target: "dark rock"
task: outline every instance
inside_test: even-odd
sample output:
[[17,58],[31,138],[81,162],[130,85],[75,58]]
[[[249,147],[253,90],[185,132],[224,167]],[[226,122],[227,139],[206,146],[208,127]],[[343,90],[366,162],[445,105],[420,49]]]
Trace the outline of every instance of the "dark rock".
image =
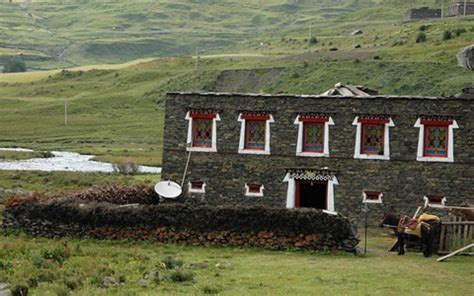
[[457,55],[458,65],[469,70],[474,71],[474,45],[472,45],[461,49]]
[[118,285],[118,281],[113,277],[107,276],[103,278],[102,286],[105,288],[107,288]]

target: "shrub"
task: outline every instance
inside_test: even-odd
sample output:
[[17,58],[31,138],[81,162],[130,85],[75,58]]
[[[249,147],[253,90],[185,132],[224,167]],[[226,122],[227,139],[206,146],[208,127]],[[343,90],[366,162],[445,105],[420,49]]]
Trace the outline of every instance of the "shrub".
[[421,32],[417,35],[416,39],[416,43],[421,43],[426,41],[427,39],[427,37],[425,33]]
[[180,282],[193,281],[194,279],[194,273],[190,271],[186,270],[174,270],[170,275],[170,279],[174,282]]
[[201,291],[202,289],[203,294],[219,294],[223,289],[220,287],[218,287],[206,285],[207,286],[202,287]]
[[463,33],[465,33],[468,31],[464,28],[456,28],[458,29],[454,30],[455,35],[458,37]]
[[47,269],[42,269],[38,274],[37,279],[38,277],[39,282],[47,282],[49,283],[55,281],[58,277],[55,273]]
[[309,39],[309,43],[312,45],[317,43],[318,42],[317,38],[313,36],[314,37],[312,37]]
[[443,40],[447,40],[451,39],[452,35],[452,32],[450,31],[444,31],[443,34],[442,40],[443,38]]
[[11,296],[27,296],[28,294],[29,289],[27,285],[23,284],[19,284],[15,286],[11,289]]
[[49,264],[48,261],[41,257],[34,257],[32,261],[32,265],[37,268],[49,268]]
[[164,258],[163,262],[167,270],[168,269],[173,269],[177,267],[180,267],[185,263],[181,260],[177,260],[170,256],[168,256]]
[[3,59],[3,63],[4,67],[3,72],[6,73],[25,72],[26,72],[27,68],[25,62],[19,57],[8,57]]
[[40,281],[38,277],[36,276],[32,276],[27,279],[27,283],[30,289],[31,288],[36,288],[38,285]]
[[12,268],[12,264],[10,262],[2,260],[0,260],[0,270],[6,270]]
[[422,32],[427,30],[430,26],[431,25],[426,25],[424,24],[419,27],[419,31],[423,31]]
[[66,257],[64,251],[64,249],[58,248],[54,248],[56,249],[48,250],[44,250],[42,253],[42,257],[45,259],[51,260],[55,262],[60,265],[62,265],[67,258]]
[[78,280],[72,277],[68,277],[70,278],[65,278],[64,281],[65,286],[70,290],[76,290],[82,283]]

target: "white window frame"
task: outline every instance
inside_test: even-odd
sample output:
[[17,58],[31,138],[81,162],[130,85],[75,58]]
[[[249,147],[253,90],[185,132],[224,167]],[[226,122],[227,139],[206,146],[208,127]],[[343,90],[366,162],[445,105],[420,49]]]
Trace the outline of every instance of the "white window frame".
[[266,126],[265,127],[265,149],[263,150],[251,149],[245,149],[246,129],[246,119],[242,118],[243,113],[240,113],[238,119],[239,122],[241,122],[241,127],[238,153],[241,154],[253,154],[270,155],[270,123],[274,123],[273,115],[269,114],[269,118],[265,121]]
[[441,200],[441,204],[437,204],[431,203],[429,198],[428,196],[424,196],[424,204],[425,208],[427,206],[434,208],[444,208],[445,206],[446,201],[446,197],[444,195],[443,198]]
[[448,153],[447,157],[436,157],[424,156],[425,124],[421,124],[421,118],[418,118],[414,126],[414,127],[419,128],[419,134],[418,143],[417,156],[416,160],[426,162],[454,162],[454,129],[460,128],[459,127],[455,119],[453,122],[448,127],[448,145],[447,147]]
[[329,126],[334,124],[332,117],[328,117],[330,118],[324,123],[324,142],[323,153],[319,152],[313,152],[303,151],[304,127],[304,121],[300,121],[300,114],[295,118],[294,124],[298,125],[298,136],[296,150],[296,156],[307,157],[329,157]]
[[389,138],[390,140],[389,132],[389,128],[395,126],[393,121],[389,116],[389,122],[384,124],[384,155],[366,154],[361,153],[361,148],[362,126],[363,122],[359,122],[359,116],[356,116],[352,124],[354,126],[356,126],[356,137],[354,153],[354,159],[362,159],[385,160],[390,160],[390,147]]
[[382,203],[383,193],[381,192],[379,192],[378,198],[377,200],[369,199],[367,197],[367,192],[377,192],[375,191],[364,190],[363,193],[363,203],[369,203],[380,204]]
[[192,188],[192,182],[188,182],[188,192],[191,193],[205,193],[205,190],[206,184],[204,181],[202,187],[201,189],[196,189]]
[[187,145],[186,149],[187,151],[198,152],[217,152],[217,126],[216,122],[221,120],[219,115],[217,112],[216,115],[212,120],[212,143],[211,147],[194,147],[192,146],[193,142],[193,118],[190,114],[190,111],[188,111],[185,116],[185,120],[188,120],[188,126],[187,139],[186,141]]
[[[322,211],[333,214],[338,214],[335,210],[335,206],[334,199],[335,201],[334,186],[339,184],[337,178],[333,175],[332,179],[328,179],[327,190],[327,209]],[[288,183],[287,195],[286,204],[286,208],[291,209],[295,209],[295,201],[296,195],[295,197],[296,181],[294,177],[290,177],[290,173],[287,173],[282,181]]]
[[256,197],[262,197],[264,196],[263,191],[265,189],[263,184],[261,184],[260,189],[260,191],[258,193],[254,192],[250,192],[250,188],[249,183],[246,183],[245,186],[245,196]]

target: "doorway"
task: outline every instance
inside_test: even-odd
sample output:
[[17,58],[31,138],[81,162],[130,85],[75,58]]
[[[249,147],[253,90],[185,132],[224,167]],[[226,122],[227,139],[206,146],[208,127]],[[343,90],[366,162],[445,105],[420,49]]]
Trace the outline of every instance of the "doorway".
[[328,182],[306,181],[296,181],[295,208],[308,208],[327,209],[327,188]]

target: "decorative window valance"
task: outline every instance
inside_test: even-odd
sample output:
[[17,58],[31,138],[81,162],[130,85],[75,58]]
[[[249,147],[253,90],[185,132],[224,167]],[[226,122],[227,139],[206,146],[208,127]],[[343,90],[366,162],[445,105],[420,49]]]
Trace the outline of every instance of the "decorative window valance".
[[186,112],[190,112],[189,113],[191,117],[202,116],[206,117],[209,116],[214,116],[214,118],[216,114],[221,113],[221,110],[214,109],[210,108],[197,108],[189,107],[191,108],[186,108]]
[[363,114],[357,114],[358,118],[358,121],[362,123],[383,124],[389,123],[391,115],[389,114],[367,114],[361,113]]
[[455,119],[455,117],[451,115],[421,115],[419,116],[420,120],[420,123],[426,125],[440,125],[438,126],[447,125],[451,125]]
[[291,168],[286,170],[289,175],[289,177],[294,179],[301,180],[320,181],[324,181],[333,180],[338,171],[334,171],[326,169],[313,169],[295,168]]
[[333,114],[331,113],[310,112],[309,112],[301,112],[296,114],[299,115],[299,120],[302,121],[315,121],[313,120],[324,122],[328,121],[329,119]]

